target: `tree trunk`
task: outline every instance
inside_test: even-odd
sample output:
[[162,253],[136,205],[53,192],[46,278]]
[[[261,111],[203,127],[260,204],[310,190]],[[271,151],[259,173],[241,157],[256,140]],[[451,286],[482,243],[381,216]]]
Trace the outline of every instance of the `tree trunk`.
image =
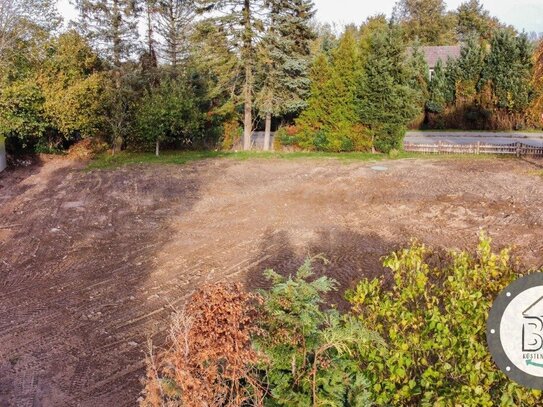
[[252,36],[250,0],[244,0],[243,17],[244,30],[243,37],[243,55],[245,70],[244,99],[244,135],[243,144],[244,150],[250,150],[251,146],[252,124],[252,44]]
[[[251,88],[247,78],[246,80],[244,94],[244,129],[243,146],[244,150],[251,150],[252,121],[252,101]],[[247,66],[246,71],[246,75],[251,75],[251,70],[250,66]]]
[[155,146],[155,154],[158,158],[159,154],[159,141],[157,138]]
[[270,112],[266,113],[265,121],[265,125],[264,142],[263,149],[264,151],[268,151],[270,146],[271,124],[272,116]]
[[113,0],[112,21],[112,26],[113,58],[113,63],[115,67],[121,67],[122,51],[121,25],[122,17],[118,2],[117,0]]

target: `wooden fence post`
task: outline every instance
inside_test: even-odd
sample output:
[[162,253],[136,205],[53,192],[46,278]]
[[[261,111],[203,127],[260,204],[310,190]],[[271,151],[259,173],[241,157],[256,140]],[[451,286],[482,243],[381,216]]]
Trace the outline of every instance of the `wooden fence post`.
[[520,144],[521,144],[520,142],[516,142],[516,157],[519,158],[520,156]]

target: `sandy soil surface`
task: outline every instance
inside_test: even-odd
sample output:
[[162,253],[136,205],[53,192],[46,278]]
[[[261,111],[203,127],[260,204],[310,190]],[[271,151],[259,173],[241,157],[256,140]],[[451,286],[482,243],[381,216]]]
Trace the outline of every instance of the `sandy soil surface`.
[[337,278],[343,291],[364,276],[384,275],[378,259],[414,237],[438,247],[473,248],[479,228],[484,227],[500,246],[512,243],[526,268],[543,265],[543,179],[537,174],[542,164],[511,160],[403,160],[378,163],[388,169],[376,172],[368,162],[346,164],[331,160],[205,160],[181,166],[131,166],[113,170],[84,171],[81,163],[54,158],[34,167],[0,174],[0,406],[133,406],[138,398],[148,338],[163,343],[172,309],[181,306],[194,289],[204,283],[223,280],[240,281],[252,288],[266,285],[261,272],[269,266],[283,273],[293,272],[306,255],[323,253],[332,261],[327,268],[318,270]]

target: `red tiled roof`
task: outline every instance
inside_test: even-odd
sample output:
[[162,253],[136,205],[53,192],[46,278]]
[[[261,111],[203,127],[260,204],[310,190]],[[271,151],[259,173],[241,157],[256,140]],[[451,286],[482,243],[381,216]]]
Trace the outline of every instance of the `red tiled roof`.
[[425,60],[430,68],[434,68],[436,65],[438,60],[441,60],[446,65],[448,58],[455,59],[460,57],[461,45],[456,45],[454,46],[423,46],[418,49],[423,53]]

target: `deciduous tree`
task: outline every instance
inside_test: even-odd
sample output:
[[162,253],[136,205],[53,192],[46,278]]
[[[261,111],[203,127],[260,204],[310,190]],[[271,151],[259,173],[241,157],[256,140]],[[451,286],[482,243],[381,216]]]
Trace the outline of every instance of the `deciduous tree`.
[[394,21],[400,23],[403,27],[406,38],[410,41],[419,40],[422,45],[445,45],[454,43],[454,34],[455,16],[451,13],[447,12],[444,0],[400,0],[396,5],[394,9],[393,16]]

